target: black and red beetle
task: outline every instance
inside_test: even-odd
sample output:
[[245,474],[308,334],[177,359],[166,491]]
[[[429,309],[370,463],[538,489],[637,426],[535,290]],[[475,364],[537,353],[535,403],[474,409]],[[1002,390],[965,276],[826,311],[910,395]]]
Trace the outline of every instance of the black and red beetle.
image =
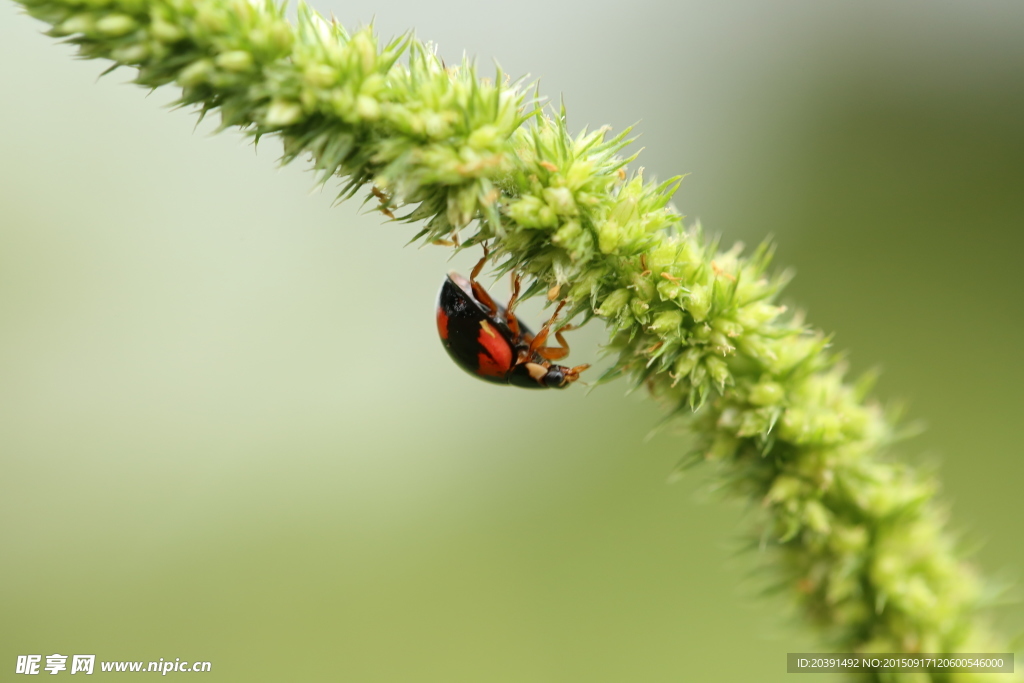
[[450,272],[440,290],[436,314],[437,326],[443,345],[453,360],[466,371],[485,381],[528,388],[563,388],[576,381],[588,365],[567,367],[551,363],[567,356],[570,348],[561,334],[571,328],[567,326],[553,333],[560,347],[545,346],[553,324],[565,302],[560,303],[552,316],[536,336],[511,312],[519,294],[519,277],[514,278],[512,296],[507,307],[498,305],[476,280],[487,259],[486,255],[473,270],[468,280],[454,271]]

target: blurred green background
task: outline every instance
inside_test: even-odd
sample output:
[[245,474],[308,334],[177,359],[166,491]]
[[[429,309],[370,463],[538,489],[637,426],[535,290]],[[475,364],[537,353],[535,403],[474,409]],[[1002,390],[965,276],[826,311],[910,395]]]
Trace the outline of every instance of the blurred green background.
[[[0,668],[6,681],[17,654],[93,653],[101,660],[209,659],[211,681],[496,682],[783,681],[786,653],[819,647],[780,601],[755,597],[764,579],[753,556],[739,554],[743,510],[709,494],[702,473],[671,487],[665,478],[687,444],[679,435],[643,440],[660,416],[657,406],[615,384],[595,391],[527,392],[484,385],[453,367],[435,337],[432,304],[448,262],[446,249],[402,247],[414,231],[362,213],[357,201],[335,208],[301,165],[278,171],[276,142],[254,149],[236,133],[218,135],[185,111],[166,112],[171,90],[146,96],[119,71],[96,82],[105,65],[78,61],[7,1],[0,8]],[[514,74],[532,73],[553,100],[564,92],[572,126],[641,123],[644,165],[660,177],[690,171],[676,204],[727,242],[778,237],[779,263],[799,272],[787,295],[850,351],[853,370],[882,366],[881,396],[909,400],[911,417],[929,421],[929,432],[903,447],[911,459],[938,463],[955,524],[990,576],[1017,578],[1024,566],[1021,437],[1024,319],[1024,4],[1017,2],[610,2],[432,3],[388,0],[370,4],[314,3],[352,27],[373,19],[385,38],[414,26],[451,63],[465,51]],[[595,327],[574,334],[574,362],[593,361],[603,334]],[[1024,630],[1024,611],[1018,603],[996,613],[1007,634]]]

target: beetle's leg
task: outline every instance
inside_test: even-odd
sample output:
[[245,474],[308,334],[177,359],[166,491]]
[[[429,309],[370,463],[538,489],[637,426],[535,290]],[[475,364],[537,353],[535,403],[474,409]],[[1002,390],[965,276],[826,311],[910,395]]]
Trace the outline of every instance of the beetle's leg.
[[390,210],[389,206],[392,198],[386,193],[375,186],[372,186],[371,191],[372,195],[378,199],[380,203],[378,208],[383,214],[392,219],[396,219],[394,213]]
[[485,241],[482,245],[484,256],[480,259],[471,272],[470,278],[471,282],[476,282],[477,278],[480,274],[489,257],[490,251]]
[[521,335],[521,329],[519,325],[518,320],[513,311],[513,307],[517,303],[521,289],[521,276],[517,274],[512,274],[512,293],[506,311],[506,323],[514,338],[518,339]]
[[490,296],[483,286],[477,282],[477,278],[480,274],[489,257],[489,250],[486,243],[482,244],[484,256],[480,259],[471,272],[470,277],[471,288],[475,297],[478,301],[489,309],[490,318],[496,317],[498,313],[498,306]]
[[567,382],[574,382],[578,380],[580,374],[591,366],[588,364],[583,364],[572,368],[565,371],[564,376]]
[[575,327],[572,325],[566,325],[554,333],[554,335],[560,346],[558,347],[544,346],[535,349],[535,353],[546,360],[553,361],[560,360],[568,356],[570,351],[569,346],[562,333],[570,331]]
[[498,306],[485,289],[480,284],[475,281],[471,281],[471,285],[474,296],[481,304],[488,308],[490,317],[495,318],[498,313]]
[[558,305],[552,315],[533,339],[530,343],[529,352],[531,356],[543,347],[550,333],[551,328],[559,314],[567,302],[563,300]]
[[450,239],[444,239],[442,238],[433,240],[431,243],[438,246],[457,247],[461,247],[461,242],[458,231],[454,230],[450,235]]
[[516,365],[531,362],[541,361],[541,364],[548,364],[547,361],[538,358],[529,352],[529,347],[535,337],[531,333],[523,332],[521,327],[520,329],[519,343],[516,345],[517,351],[517,356]]

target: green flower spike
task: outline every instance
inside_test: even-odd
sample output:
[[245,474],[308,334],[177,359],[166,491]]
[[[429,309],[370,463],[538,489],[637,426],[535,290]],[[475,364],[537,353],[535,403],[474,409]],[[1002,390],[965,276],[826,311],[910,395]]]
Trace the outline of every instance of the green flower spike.
[[[386,215],[421,224],[420,241],[453,240],[465,247],[487,241],[502,268],[527,275],[529,296],[560,288],[571,317],[600,318],[609,326],[617,361],[603,379],[626,375],[688,419],[702,446],[680,466],[711,460],[733,494],[758,503],[757,542],[781,573],[780,580],[830,645],[840,650],[874,652],[999,652],[1008,649],[979,625],[983,588],[943,530],[944,516],[932,501],[935,485],[887,454],[900,435],[893,418],[866,397],[871,382],[849,383],[826,337],[774,302],[788,276],[768,272],[772,249],[763,245],[747,256],[705,241],[698,226],[686,230],[670,201],[680,179],[657,184],[627,169],[628,131],[609,138],[607,129],[569,134],[563,111],[551,115],[501,72],[481,79],[470,62],[448,67],[425,45],[408,34],[382,46],[369,28],[351,33],[300,4],[297,25],[288,22],[281,4],[244,0],[18,0],[30,14],[51,25],[50,34],[77,45],[82,56],[137,68],[136,83],[151,88],[174,84],[182,89],[180,103],[220,114],[223,128],[238,127],[254,137],[280,135],[287,162],[309,154],[321,181],[341,177],[343,199],[368,187]],[[997,681],[998,674],[888,674],[883,681]]]

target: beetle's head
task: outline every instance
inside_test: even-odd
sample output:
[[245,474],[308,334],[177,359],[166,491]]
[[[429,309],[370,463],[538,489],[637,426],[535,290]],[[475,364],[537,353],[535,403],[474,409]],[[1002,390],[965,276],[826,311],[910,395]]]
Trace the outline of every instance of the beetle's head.
[[571,368],[553,364],[547,367],[536,363],[527,363],[526,368],[529,373],[543,388],[564,388],[578,380],[581,372],[589,367],[589,365],[576,366]]

